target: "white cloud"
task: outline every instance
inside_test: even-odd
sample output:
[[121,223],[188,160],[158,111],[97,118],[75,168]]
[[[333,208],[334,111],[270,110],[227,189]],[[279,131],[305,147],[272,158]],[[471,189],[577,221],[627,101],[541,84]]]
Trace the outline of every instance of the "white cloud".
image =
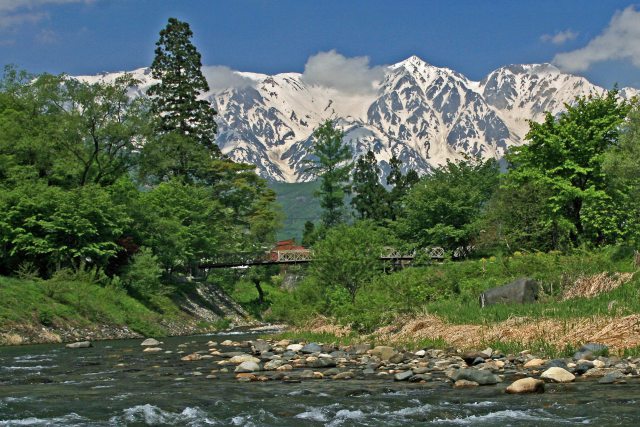
[[90,3],[94,0],[0,0],[0,29],[6,29],[25,24],[29,24],[37,23],[49,15],[38,10],[43,6],[48,5],[55,5],[71,3]]
[[563,44],[568,41],[573,40],[578,36],[578,33],[571,30],[572,29],[568,29],[564,31],[557,32],[553,35],[549,34],[544,34],[539,38],[544,42],[550,42],[557,45]]
[[245,88],[253,85],[254,81],[235,72],[231,68],[224,66],[202,66],[202,72],[213,92],[217,92],[231,88]]
[[635,67],[640,68],[640,11],[636,11],[633,5],[620,12],[616,12],[612,18],[607,28],[599,35],[593,39],[584,47],[573,51],[558,54],[553,58],[553,63],[563,70],[570,72],[587,71],[594,63],[609,61],[630,61]]
[[53,44],[57,42],[58,42],[58,37],[57,33],[50,29],[43,29],[36,35],[36,39],[39,43],[44,44]]
[[385,67],[380,66],[370,67],[368,57],[356,57],[348,58],[338,53],[334,50],[327,52],[321,52],[309,58],[306,64],[302,78],[308,83],[337,89],[343,91],[353,93],[369,93],[375,90],[375,85],[383,79],[385,71]]

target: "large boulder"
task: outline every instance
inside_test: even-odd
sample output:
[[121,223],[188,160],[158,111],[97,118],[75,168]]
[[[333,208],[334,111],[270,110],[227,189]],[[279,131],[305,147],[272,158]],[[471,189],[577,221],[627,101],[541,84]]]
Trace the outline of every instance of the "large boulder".
[[480,295],[480,303],[481,307],[497,304],[523,304],[536,302],[538,298],[539,284],[534,280],[526,278],[522,278],[500,287],[489,289]]

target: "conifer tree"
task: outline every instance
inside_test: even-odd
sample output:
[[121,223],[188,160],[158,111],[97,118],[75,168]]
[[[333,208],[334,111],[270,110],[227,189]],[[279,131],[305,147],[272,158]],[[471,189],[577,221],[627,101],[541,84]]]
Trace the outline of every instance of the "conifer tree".
[[380,171],[373,151],[369,150],[367,153],[359,158],[356,163],[353,175],[353,184],[352,189],[355,194],[351,203],[361,219],[371,219],[375,221],[383,221],[388,215],[388,211],[386,203],[387,193],[385,189],[380,182]]
[[330,228],[342,222],[344,214],[344,198],[348,190],[349,175],[352,165],[349,161],[352,155],[350,147],[343,144],[342,139],[344,135],[342,131],[336,128],[333,120],[327,120],[313,132],[314,143],[312,152],[314,159],[309,161],[310,165],[306,170],[321,178],[321,188],[316,194],[320,199],[320,204],[323,209],[322,220],[324,226]]
[[208,101],[199,99],[198,96],[210,89],[201,71],[201,56],[191,41],[193,34],[188,23],[182,22],[175,18],[170,18],[167,25],[160,33],[160,38],[156,44],[155,57],[151,67],[152,77],[159,81],[148,89],[152,100],[152,109],[159,121],[159,134],[164,137],[163,143],[171,145],[175,150],[160,150],[169,157],[173,157],[177,165],[174,169],[181,173],[188,173],[190,159],[199,155],[189,155],[190,150],[198,151],[198,148],[204,148],[211,158],[218,158],[220,153],[215,141],[217,127],[214,117],[217,113]]

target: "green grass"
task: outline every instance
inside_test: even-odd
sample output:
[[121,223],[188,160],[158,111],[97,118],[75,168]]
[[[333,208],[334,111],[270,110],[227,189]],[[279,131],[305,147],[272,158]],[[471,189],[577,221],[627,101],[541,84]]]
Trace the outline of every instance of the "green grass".
[[320,207],[319,200],[312,195],[319,187],[319,181],[304,183],[270,183],[269,186],[277,193],[277,202],[282,206],[284,217],[282,229],[278,233],[278,239],[281,240],[292,238],[296,238],[298,242],[300,241],[305,223],[307,221],[317,222],[320,217],[322,209]]
[[0,330],[7,330],[11,327],[27,326],[31,327],[50,326],[55,328],[76,327],[80,328],[101,325],[126,326],[134,331],[147,336],[163,336],[170,332],[161,324],[162,320],[180,323],[186,323],[191,320],[168,296],[154,296],[144,303],[128,295],[124,290],[109,286],[104,287],[90,282],[71,280],[30,280],[0,277]]
[[[541,253],[437,264],[421,267],[411,267],[389,274],[383,274],[359,291],[354,304],[338,289],[328,289],[309,276],[291,293],[276,296],[270,308],[270,320],[288,322],[302,327],[308,319],[319,314],[335,318],[339,323],[351,325],[356,330],[366,333],[391,322],[401,315],[418,316],[422,313],[434,314],[451,323],[493,324],[514,317],[568,319],[603,315],[618,316],[640,313],[640,274],[635,276],[630,282],[612,291],[593,298],[583,298],[561,301],[561,293],[579,277],[604,272],[635,272],[629,251],[621,248],[608,248],[596,251],[579,251],[566,255],[552,253],[546,254]],[[487,289],[505,284],[522,277],[533,278],[541,284],[542,294],[538,303],[521,305],[498,305],[480,308],[479,295]]]

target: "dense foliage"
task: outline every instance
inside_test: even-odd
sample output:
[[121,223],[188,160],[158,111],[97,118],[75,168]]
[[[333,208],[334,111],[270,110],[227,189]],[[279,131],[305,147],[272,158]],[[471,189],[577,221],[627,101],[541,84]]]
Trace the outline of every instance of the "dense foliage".
[[253,251],[262,252],[274,241],[279,216],[274,207],[275,195],[248,165],[236,164],[220,157],[215,139],[214,109],[199,97],[208,87],[200,71],[200,56],[189,40],[192,35],[188,25],[172,18],[161,34],[151,72],[158,81],[149,91],[150,97],[131,98],[130,93],[136,81],[127,75],[110,83],[89,83],[62,75],[32,76],[8,67],[0,84],[0,274],[15,274],[24,270],[46,279],[67,269],[77,272],[89,271],[103,283],[115,283],[144,298],[161,292],[161,282],[169,282],[179,276],[196,274],[198,265],[202,260],[224,253]]

